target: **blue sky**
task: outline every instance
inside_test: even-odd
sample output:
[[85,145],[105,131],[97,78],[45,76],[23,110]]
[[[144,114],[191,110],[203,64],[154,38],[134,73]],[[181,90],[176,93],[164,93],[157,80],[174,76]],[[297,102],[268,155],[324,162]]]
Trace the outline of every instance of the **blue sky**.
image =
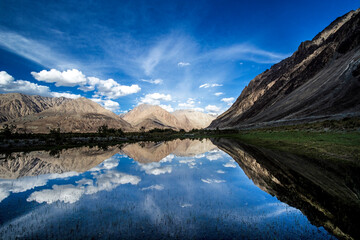
[[48,96],[87,97],[117,113],[125,112],[141,103],[147,103],[160,105],[169,110],[191,108],[212,113],[220,113],[226,110],[239,95],[245,86],[257,75],[294,52],[301,42],[312,38],[338,17],[360,6],[360,0],[297,1],[164,1],[51,1],[0,0],[0,92],[18,92]]

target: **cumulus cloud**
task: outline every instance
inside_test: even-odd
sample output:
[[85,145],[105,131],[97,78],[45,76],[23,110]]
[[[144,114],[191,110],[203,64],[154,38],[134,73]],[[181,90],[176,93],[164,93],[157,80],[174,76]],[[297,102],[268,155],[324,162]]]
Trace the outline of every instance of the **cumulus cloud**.
[[0,71],[0,91],[6,93],[17,92],[32,95],[38,95],[52,97],[60,97],[73,98],[77,98],[81,97],[81,95],[68,93],[54,92],[53,92],[46,86],[38,85],[38,84],[23,80],[16,80],[10,75],[5,71]]
[[151,79],[141,79],[141,81],[146,82],[153,84],[162,84],[163,82],[163,80],[161,79],[153,79],[155,80]]
[[213,87],[224,86],[222,84],[218,84],[216,83],[212,84],[207,83],[200,85],[199,88],[208,88]]
[[171,105],[167,105],[161,104],[159,106],[169,112],[173,112],[174,110]]
[[52,91],[51,96],[56,97],[62,97],[74,99],[79,98],[82,96],[78,94],[64,93],[57,92],[53,92]]
[[228,105],[232,105],[235,99],[234,97],[229,97],[231,98],[222,98],[221,101],[222,101],[228,104]]
[[223,92],[217,92],[213,94],[216,96],[224,95],[223,94]]
[[179,103],[178,106],[184,108],[194,108],[195,106],[195,102],[193,98],[188,98],[186,102],[184,103]]
[[130,86],[122,85],[112,79],[104,80],[100,80],[99,78],[97,85],[97,89],[96,94],[103,96],[110,99],[116,99],[127,95],[136,93],[140,91],[142,89],[136,84],[134,84]]
[[188,62],[178,62],[178,64],[176,64],[180,67],[183,67],[190,66],[190,63]]
[[31,73],[36,80],[51,83],[55,83],[56,86],[67,86],[71,87],[78,86],[80,87],[77,89],[87,92],[96,90],[95,95],[102,96],[108,99],[116,99],[127,95],[137,93],[142,89],[136,84],[129,86],[120,84],[113,79],[102,80],[98,78],[94,77],[87,77],[80,71],[76,69],[69,70],[61,72],[55,69],[49,70],[51,71],[43,70],[38,73],[32,71]]
[[32,75],[35,79],[39,81],[43,81],[49,83],[55,83],[56,86],[69,86],[71,87],[85,84],[87,80],[86,79],[85,75],[80,71],[76,69],[68,70],[61,72],[55,69],[51,69],[50,71],[44,70],[40,71],[39,73],[35,72],[31,72]]
[[207,105],[205,108],[205,110],[209,112],[211,114],[218,114],[222,112],[221,108],[218,107],[214,105]]
[[169,94],[153,93],[151,94],[146,94],[144,97],[140,98],[140,100],[139,104],[145,103],[147,104],[156,105],[160,105],[160,101],[171,101],[172,99],[171,95]]
[[224,174],[226,172],[222,170],[217,170],[216,172],[220,174]]
[[92,98],[91,100],[99,104],[105,108],[106,109],[112,111],[116,111],[120,109],[120,107],[119,103],[108,99],[106,100],[102,99],[98,99]]

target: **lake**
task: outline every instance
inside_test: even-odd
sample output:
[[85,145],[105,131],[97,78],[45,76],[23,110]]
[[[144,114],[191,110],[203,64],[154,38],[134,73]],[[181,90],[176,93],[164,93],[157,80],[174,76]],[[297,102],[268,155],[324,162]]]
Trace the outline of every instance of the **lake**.
[[[103,147],[85,147],[66,149],[59,151],[38,151],[23,153],[2,154],[0,161],[0,239],[30,238],[55,239],[93,238],[110,239],[114,238],[129,239],[303,239],[346,239],[360,237],[356,221],[359,211],[359,177],[350,180],[343,177],[338,169],[326,168],[320,163],[287,154],[260,149],[227,139],[212,139],[194,140],[186,139],[166,142],[145,142]],[[358,173],[358,168],[346,170],[346,176]]]

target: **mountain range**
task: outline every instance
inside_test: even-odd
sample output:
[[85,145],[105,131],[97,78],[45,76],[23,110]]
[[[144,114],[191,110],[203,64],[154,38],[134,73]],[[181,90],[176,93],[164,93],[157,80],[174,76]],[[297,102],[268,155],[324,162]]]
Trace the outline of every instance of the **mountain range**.
[[212,122],[209,128],[240,128],[265,125],[283,124],[313,121],[321,119],[359,115],[360,109],[360,9],[350,12],[337,19],[310,41],[302,42],[296,51],[289,57],[254,78],[242,92],[233,105],[225,112]]
[[19,131],[37,133],[47,133],[52,129],[60,128],[61,132],[96,132],[100,126],[105,124],[110,128],[122,129],[124,131],[147,131],[155,128],[179,130],[181,129],[188,130],[207,127],[215,117],[204,113],[188,110],[182,110],[170,113],[158,106],[144,104],[140,105],[127,113],[120,116],[106,109],[89,99],[85,98],[72,99],[35,96],[31,96],[18,93],[10,93],[8,94],[0,94],[0,124],[14,124]]

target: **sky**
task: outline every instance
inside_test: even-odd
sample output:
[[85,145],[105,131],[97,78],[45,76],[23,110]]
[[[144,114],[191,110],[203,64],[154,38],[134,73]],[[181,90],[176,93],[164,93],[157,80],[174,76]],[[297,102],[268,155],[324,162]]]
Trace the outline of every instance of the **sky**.
[[126,112],[142,103],[158,105],[169,111],[180,109],[192,109],[214,114],[219,114],[228,109],[240,94],[243,89],[254,77],[293,53],[302,41],[310,40],[338,17],[360,7],[360,0],[333,0],[273,1],[259,0],[249,1],[203,0],[125,1],[114,0],[105,1],[85,0],[81,1],[19,0],[0,0],[0,93],[19,92],[26,94],[56,97],[87,97],[118,114]]

